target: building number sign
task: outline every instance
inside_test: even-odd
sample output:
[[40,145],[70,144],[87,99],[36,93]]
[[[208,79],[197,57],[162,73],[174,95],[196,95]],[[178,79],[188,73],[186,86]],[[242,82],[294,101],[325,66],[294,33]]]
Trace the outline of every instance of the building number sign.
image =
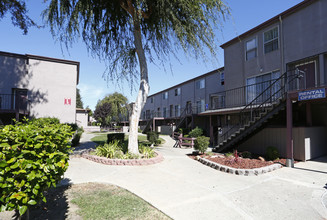
[[71,98],[65,98],[64,101],[64,105],[71,105]]

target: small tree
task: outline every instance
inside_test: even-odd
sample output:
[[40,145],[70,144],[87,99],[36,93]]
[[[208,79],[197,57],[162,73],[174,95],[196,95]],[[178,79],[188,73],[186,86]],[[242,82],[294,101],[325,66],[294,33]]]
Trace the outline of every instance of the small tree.
[[194,142],[194,149],[199,151],[201,153],[205,153],[205,152],[207,149],[209,145],[209,138],[204,136],[199,136]]

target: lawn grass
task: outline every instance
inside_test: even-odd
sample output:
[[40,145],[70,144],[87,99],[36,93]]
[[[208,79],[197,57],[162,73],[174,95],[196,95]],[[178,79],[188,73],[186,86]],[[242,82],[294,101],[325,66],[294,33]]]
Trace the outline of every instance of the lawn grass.
[[75,204],[80,208],[76,212],[85,219],[136,219],[171,219],[142,199],[128,191],[113,185],[111,185],[90,183],[81,185],[80,189],[76,187],[72,194],[72,198],[71,202]]
[[[104,133],[106,134],[100,134],[92,138],[91,141],[95,142],[98,145],[102,145],[106,143],[107,139],[107,134],[109,133]],[[143,135],[139,135],[138,138],[139,143],[141,143],[145,145],[151,145],[150,142],[147,141],[147,137]],[[125,139],[124,144],[127,144],[128,142],[128,135],[125,135]],[[160,138],[158,139],[160,139],[162,144],[165,143],[164,139]]]

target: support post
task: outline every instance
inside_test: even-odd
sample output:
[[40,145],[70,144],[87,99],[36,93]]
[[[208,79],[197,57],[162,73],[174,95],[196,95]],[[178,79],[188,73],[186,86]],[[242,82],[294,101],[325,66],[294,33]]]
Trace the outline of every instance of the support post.
[[287,126],[286,149],[286,158],[287,156],[286,162],[286,166],[289,167],[294,167],[293,148],[292,129],[292,123],[293,125],[292,116],[292,101],[289,94],[287,94],[286,107],[287,117]]
[[152,130],[153,132],[156,131],[155,124],[155,118],[153,118],[153,123]]
[[209,118],[210,116],[209,120],[210,124],[209,122],[210,130],[210,142],[213,146],[214,142],[213,144],[214,141],[213,132],[212,117],[210,114]]

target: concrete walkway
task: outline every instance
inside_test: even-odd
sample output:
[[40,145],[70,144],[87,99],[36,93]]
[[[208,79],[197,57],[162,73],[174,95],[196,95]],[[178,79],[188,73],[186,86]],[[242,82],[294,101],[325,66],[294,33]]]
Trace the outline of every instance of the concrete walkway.
[[[302,163],[296,164],[296,168],[283,168],[273,172],[258,176],[238,176],[217,171],[187,157],[186,154],[193,150],[172,148],[175,142],[168,136],[162,136],[166,141],[165,145],[156,149],[164,156],[165,160],[161,163],[153,165],[137,167],[127,166],[111,166],[99,164],[82,158],[72,158],[65,176],[71,183],[97,182],[114,184],[129,190],[147,201],[174,219],[327,219],[327,210],[323,203],[325,190],[324,186],[327,182],[327,160]],[[84,134],[82,140],[87,148],[91,144],[88,140],[92,135]]]

